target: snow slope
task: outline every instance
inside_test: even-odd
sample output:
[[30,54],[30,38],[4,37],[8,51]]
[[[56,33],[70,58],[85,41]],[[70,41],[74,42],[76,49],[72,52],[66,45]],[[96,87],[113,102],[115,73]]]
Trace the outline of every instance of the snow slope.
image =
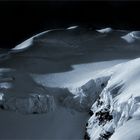
[[[140,57],[139,38],[139,32],[132,32],[131,38],[135,38],[135,41],[131,43],[122,37],[130,33],[130,31],[115,30],[111,28],[107,28],[99,30],[94,30],[90,28],[85,28],[78,26],[73,26],[68,28],[46,31],[35,36],[18,45],[7,53],[8,57],[0,62],[0,133],[0,139],[79,139],[83,139],[86,131],[85,139],[89,137],[93,140],[100,139],[115,139],[120,131],[126,129],[126,133],[129,133],[128,127],[133,126],[138,122],[139,114],[139,77],[140,59],[134,59]],[[133,135],[136,139],[138,135],[138,131],[134,131]],[[122,134],[117,137],[123,140],[125,135]]]
[[42,86],[53,87],[70,88],[79,87],[86,83],[87,82],[91,79],[95,79],[96,78],[100,75],[102,75],[103,71],[110,68],[115,65],[123,62],[128,61],[127,59],[125,60],[115,60],[111,61],[97,62],[84,64],[74,65],[72,66],[73,70],[65,72],[58,73],[46,74],[31,74],[31,75],[35,81],[39,84],[44,85]]

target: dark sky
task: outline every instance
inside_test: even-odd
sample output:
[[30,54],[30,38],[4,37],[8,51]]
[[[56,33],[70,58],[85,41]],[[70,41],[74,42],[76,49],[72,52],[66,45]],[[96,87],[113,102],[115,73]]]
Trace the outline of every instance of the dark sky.
[[48,29],[60,27],[66,27],[72,25],[79,24],[83,26],[87,25],[95,27],[111,26],[115,28],[126,29],[140,29],[140,1],[114,1],[116,2],[110,1],[62,1],[58,1],[12,1],[0,2],[0,47],[13,47],[20,42],[37,33]]

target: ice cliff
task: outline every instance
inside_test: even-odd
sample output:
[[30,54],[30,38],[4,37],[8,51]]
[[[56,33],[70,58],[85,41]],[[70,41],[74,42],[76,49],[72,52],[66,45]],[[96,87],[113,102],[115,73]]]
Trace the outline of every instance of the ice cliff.
[[25,97],[13,97],[6,99],[4,97],[1,99],[0,108],[4,110],[7,110],[19,112],[23,114],[38,114],[45,113],[51,111],[53,111],[55,107],[55,105],[53,97],[52,97],[48,95],[34,94],[30,94],[32,95],[29,95]]
[[[114,72],[109,79],[107,84],[101,93],[100,96],[96,102],[92,105],[91,109],[93,113],[93,114],[89,120],[87,126],[87,130],[86,139],[97,140],[107,140],[109,139],[114,140],[118,140],[131,139],[133,135],[133,139],[138,140],[140,137],[140,135],[137,130],[135,132],[136,127],[138,129],[140,128],[137,124],[140,120],[139,121],[140,115],[140,85],[139,87],[140,81],[140,58],[121,64],[119,64]],[[134,132],[131,133],[130,130],[133,130]]]

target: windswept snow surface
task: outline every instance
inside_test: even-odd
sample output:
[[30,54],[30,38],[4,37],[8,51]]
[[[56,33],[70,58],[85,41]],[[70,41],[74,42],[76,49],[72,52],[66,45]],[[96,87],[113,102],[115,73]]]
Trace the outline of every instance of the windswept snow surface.
[[106,71],[106,76],[113,72],[111,70],[107,72],[107,69],[108,69],[115,65],[129,60],[113,60],[115,61],[110,61],[100,62],[85,64],[76,65],[72,66],[73,70],[71,71],[60,73],[56,73],[43,75],[33,74],[31,75],[33,78],[37,83],[47,87],[53,87],[70,88],[68,89],[79,87],[86,83],[87,82],[92,79],[94,79],[103,75],[104,71]]
[[[140,101],[139,92],[140,58],[135,58],[140,57],[139,38],[139,31],[132,32],[121,30],[115,30],[111,28],[107,28],[99,30],[94,30],[90,28],[85,28],[78,26],[74,26],[64,29],[58,29],[46,31],[30,38],[9,51],[7,59],[0,61],[0,125],[0,139],[54,139],[69,140],[86,139],[90,138],[93,140],[105,140],[109,139],[114,140],[125,139],[125,135],[130,134],[129,138],[139,138],[138,130],[139,114],[140,114],[139,107]],[[136,40],[131,43],[123,38],[124,35],[129,35]],[[133,127],[137,129],[132,135],[128,132],[132,131],[128,127]]]

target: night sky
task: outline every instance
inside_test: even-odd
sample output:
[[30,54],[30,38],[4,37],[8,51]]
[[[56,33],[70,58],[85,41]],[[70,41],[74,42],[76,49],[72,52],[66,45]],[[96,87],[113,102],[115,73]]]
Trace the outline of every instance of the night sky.
[[140,1],[114,1],[116,2],[110,1],[62,1],[12,1],[0,2],[0,47],[5,48],[9,48],[13,47],[22,41],[35,34],[48,29],[62,27],[67,27],[72,25],[91,26],[97,28],[109,26],[114,27],[112,28],[135,30],[140,30]]

